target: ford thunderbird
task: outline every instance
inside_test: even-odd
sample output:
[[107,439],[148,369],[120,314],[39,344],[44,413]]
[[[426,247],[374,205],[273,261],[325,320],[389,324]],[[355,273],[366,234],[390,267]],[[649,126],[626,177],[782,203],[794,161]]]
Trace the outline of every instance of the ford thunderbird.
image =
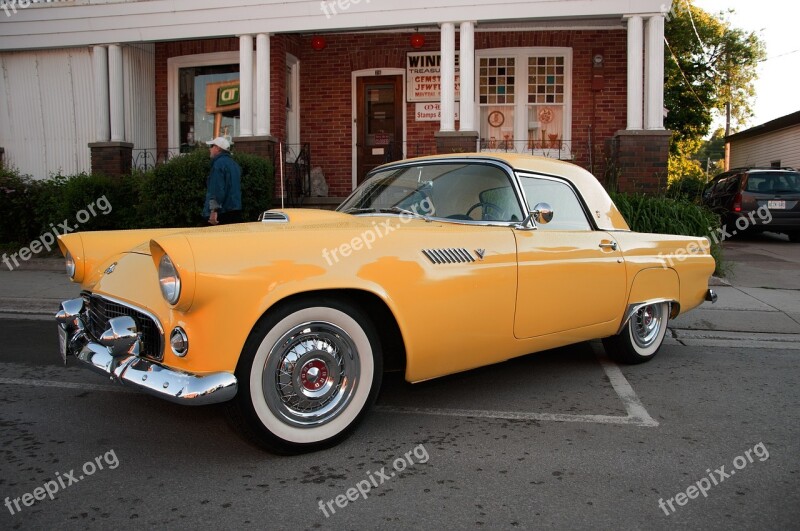
[[229,421],[253,441],[276,453],[299,453],[333,445],[350,433],[376,399],[385,370],[402,370],[408,382],[418,382],[578,342],[601,339],[610,358],[636,364],[653,358],[661,346],[669,320],[717,296],[707,286],[715,265],[704,238],[632,232],[597,178],[573,164],[529,156],[482,154],[424,157],[378,166],[335,211],[304,209],[269,210],[258,221],[218,227],[72,233],[58,239],[70,279],[82,286],[81,297],[63,302],[56,316],[62,357],[78,361],[119,383],[179,404],[196,405],[226,402]]

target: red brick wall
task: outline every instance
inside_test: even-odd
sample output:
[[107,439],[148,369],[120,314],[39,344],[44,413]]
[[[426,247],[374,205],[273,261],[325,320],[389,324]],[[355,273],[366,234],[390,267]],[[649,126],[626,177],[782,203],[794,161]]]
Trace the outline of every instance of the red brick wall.
[[[417,51],[410,47],[410,32],[394,34],[324,34],[327,45],[323,51],[313,51],[310,36],[280,35],[271,37],[271,134],[282,141],[285,135],[285,53],[290,52],[300,60],[301,141],[311,145],[312,165],[322,167],[330,187],[329,196],[346,196],[351,191],[352,173],[352,93],[351,72],[359,69],[405,68],[406,52],[440,50],[439,32],[424,33],[426,44]],[[475,50],[510,47],[569,47],[573,49],[572,85],[572,149],[578,163],[601,177],[605,168],[604,144],[626,125],[626,32],[622,29],[598,31],[543,31],[492,33],[476,32]],[[159,151],[167,147],[167,96],[166,92],[167,58],[182,55],[238,50],[238,38],[156,43],[156,98],[157,114]],[[407,103],[407,156],[435,153],[436,145],[434,134],[438,130],[439,122],[414,122],[414,103]],[[592,54],[597,49],[602,50],[605,58],[603,91],[592,91]],[[593,147],[591,158],[589,152],[590,127]]]

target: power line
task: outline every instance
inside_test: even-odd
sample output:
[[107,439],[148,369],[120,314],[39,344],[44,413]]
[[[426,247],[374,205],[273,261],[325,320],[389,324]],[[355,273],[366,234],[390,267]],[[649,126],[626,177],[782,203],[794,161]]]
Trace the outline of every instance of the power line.
[[706,48],[700,37],[694,21],[691,9],[691,5],[688,0],[685,0],[687,7],[686,11],[688,12],[691,24],[693,28],[698,41],[702,49],[705,50]]
[[705,104],[700,98],[695,91],[691,83],[686,75],[682,69],[679,61],[672,49],[668,41],[665,36],[664,40],[667,47],[677,67],[688,87],[701,106],[709,113],[712,113]]

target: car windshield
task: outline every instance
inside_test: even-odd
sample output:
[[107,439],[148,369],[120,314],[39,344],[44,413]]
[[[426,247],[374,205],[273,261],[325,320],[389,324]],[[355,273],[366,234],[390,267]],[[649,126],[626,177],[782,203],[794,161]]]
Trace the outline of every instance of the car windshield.
[[748,192],[766,193],[770,194],[781,193],[800,193],[800,172],[775,172],[751,172],[748,177],[745,189]]
[[414,165],[377,172],[360,186],[337,210],[341,212],[355,214],[412,212],[421,216],[468,221],[518,222],[523,219],[521,206],[507,173],[495,166],[477,163],[433,164]]

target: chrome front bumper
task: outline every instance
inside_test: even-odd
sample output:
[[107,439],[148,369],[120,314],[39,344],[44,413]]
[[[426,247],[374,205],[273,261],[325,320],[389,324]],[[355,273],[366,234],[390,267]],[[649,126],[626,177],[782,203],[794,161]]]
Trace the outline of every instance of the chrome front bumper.
[[79,298],[63,302],[55,317],[58,323],[61,353],[65,363],[68,356],[73,355],[94,371],[109,377],[115,382],[136,388],[147,393],[172,402],[187,405],[204,405],[222,402],[232,399],[236,394],[238,385],[235,375],[225,372],[198,375],[178,370],[139,356],[141,344],[135,321],[130,317],[116,317],[109,320],[109,328],[98,338],[93,337],[86,328],[83,314],[85,301]]

